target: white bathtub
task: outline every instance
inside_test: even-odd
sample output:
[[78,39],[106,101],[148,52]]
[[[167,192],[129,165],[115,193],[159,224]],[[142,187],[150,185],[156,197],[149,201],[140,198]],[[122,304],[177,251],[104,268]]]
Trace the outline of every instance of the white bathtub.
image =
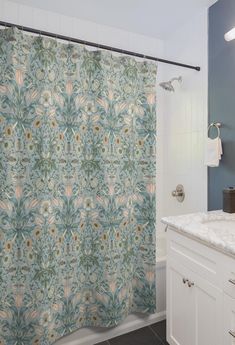
[[156,259],[157,263],[164,262],[166,261],[166,234],[165,232],[161,232],[157,235],[156,244]]
[[166,232],[162,232],[158,234],[156,244],[156,287],[157,291],[156,295],[157,301],[157,313],[165,313],[166,309]]
[[114,328],[109,329],[93,328],[83,328],[77,331],[70,335],[63,338],[56,343],[56,345],[92,345],[98,343],[143,327],[162,320],[165,319],[166,311],[166,238],[165,233],[160,233],[157,237],[157,255],[156,268],[157,306],[157,312],[149,316],[138,316],[135,314],[129,316],[118,326]]

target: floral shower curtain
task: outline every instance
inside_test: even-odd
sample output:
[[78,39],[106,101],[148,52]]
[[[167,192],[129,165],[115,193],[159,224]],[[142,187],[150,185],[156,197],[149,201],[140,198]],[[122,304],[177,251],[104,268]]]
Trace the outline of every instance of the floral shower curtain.
[[0,30],[0,284],[0,344],[11,345],[51,344],[59,338],[83,326],[114,326],[132,312],[154,313],[155,309],[155,141],[156,112],[155,91],[156,67],[153,63],[141,62],[126,56],[117,57],[105,51],[89,51],[78,45],[65,44],[51,39],[27,35],[16,29]]

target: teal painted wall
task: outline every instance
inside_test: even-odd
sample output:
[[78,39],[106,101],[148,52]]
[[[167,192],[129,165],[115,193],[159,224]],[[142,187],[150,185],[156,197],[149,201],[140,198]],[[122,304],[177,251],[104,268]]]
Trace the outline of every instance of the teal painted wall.
[[223,145],[224,154],[219,168],[208,168],[208,206],[209,210],[218,209],[222,209],[222,190],[226,187],[231,186],[235,186],[235,40],[227,43],[224,39],[224,34],[235,26],[235,0],[220,0],[209,9],[209,123],[216,121],[222,122],[221,134]]

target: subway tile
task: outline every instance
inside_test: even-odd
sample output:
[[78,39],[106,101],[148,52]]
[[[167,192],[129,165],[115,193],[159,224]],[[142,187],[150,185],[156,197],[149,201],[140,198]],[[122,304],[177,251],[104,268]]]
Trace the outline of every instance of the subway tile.
[[34,28],[39,29],[37,30],[47,31],[48,15],[49,12],[41,9],[35,8],[33,8],[33,14],[32,16],[33,20],[33,24]]
[[73,37],[74,35],[74,23],[73,18],[67,17],[69,16],[61,15],[62,14],[58,15],[58,19],[59,23],[57,24],[59,25],[58,29],[58,33],[65,36]]
[[21,25],[31,27],[33,27],[34,23],[33,18],[33,8],[29,6],[27,6],[20,4],[19,7],[19,19],[18,24]]
[[2,15],[1,13],[1,20],[8,22],[10,22],[18,24],[19,15],[18,11],[19,9],[19,5],[15,3],[9,1],[5,1],[4,4],[4,10]]
[[75,37],[77,37],[84,40],[93,42],[100,43],[100,39],[99,41],[100,36],[99,31],[100,33],[100,25],[89,21],[82,20],[75,18],[73,18],[73,23],[74,33]]
[[48,12],[47,27],[47,31],[54,33],[60,33],[60,27],[61,19],[59,14],[57,13],[52,12]]
[[[107,27],[102,25],[100,25],[99,30],[99,41],[101,44],[113,46],[123,49],[130,50],[131,33],[118,29],[114,28],[110,28],[107,32]],[[115,36],[115,42],[113,39]]]
[[[1,17],[4,17],[5,0],[4,2],[4,0],[0,0],[0,9]],[[0,19],[3,20],[3,19],[4,18]]]

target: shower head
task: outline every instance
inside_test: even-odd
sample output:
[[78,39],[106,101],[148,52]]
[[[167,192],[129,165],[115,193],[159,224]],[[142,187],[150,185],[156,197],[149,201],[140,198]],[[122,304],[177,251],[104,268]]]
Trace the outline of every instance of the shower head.
[[171,82],[169,81],[167,82],[163,82],[159,84],[164,90],[168,91],[173,92],[175,91],[173,86]]
[[159,84],[163,89],[167,91],[174,92],[175,90],[172,84],[174,81],[178,81],[178,83],[181,83],[182,82],[182,78],[181,76],[177,78],[172,78],[171,80],[167,82],[163,82]]

